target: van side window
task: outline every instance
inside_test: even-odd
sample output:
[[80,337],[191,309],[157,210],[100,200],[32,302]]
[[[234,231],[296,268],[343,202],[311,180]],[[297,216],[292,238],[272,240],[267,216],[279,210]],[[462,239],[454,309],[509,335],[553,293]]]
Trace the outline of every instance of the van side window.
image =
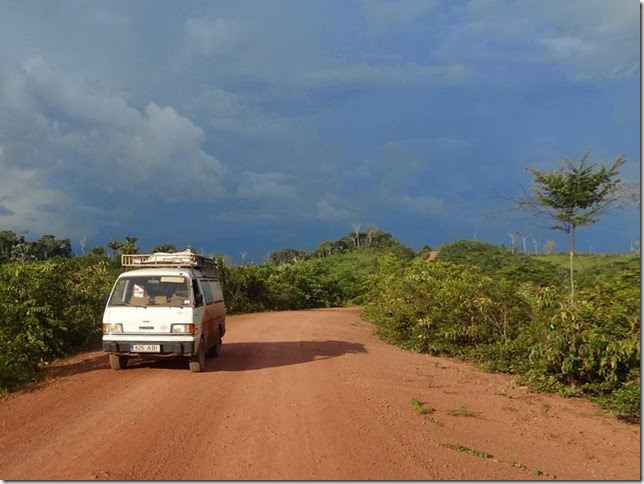
[[222,302],[224,298],[223,299],[223,294],[220,283],[216,281],[209,281],[209,285],[212,293],[214,301]]
[[[201,293],[198,282],[196,279],[193,279],[192,282],[193,293],[195,302],[196,302],[197,296],[197,295],[201,294]],[[196,303],[195,306],[198,306]]]
[[206,280],[203,279],[199,281],[200,283],[201,289],[204,295],[204,301],[206,305],[210,304],[214,301],[213,296],[211,289],[210,282]]

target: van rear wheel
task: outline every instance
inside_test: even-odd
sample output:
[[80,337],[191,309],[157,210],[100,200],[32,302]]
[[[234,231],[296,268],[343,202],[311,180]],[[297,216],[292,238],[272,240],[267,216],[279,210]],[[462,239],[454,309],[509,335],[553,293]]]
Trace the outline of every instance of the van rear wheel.
[[221,353],[222,343],[222,339],[220,335],[218,335],[216,342],[210,348],[208,351],[208,356],[213,357],[218,357]]
[[127,365],[128,357],[123,355],[109,354],[109,361],[110,367],[114,370],[121,370],[125,369]]
[[193,356],[189,364],[190,371],[196,373],[201,372],[205,370],[206,362],[206,355],[205,340],[202,338],[199,343],[199,347],[197,355]]

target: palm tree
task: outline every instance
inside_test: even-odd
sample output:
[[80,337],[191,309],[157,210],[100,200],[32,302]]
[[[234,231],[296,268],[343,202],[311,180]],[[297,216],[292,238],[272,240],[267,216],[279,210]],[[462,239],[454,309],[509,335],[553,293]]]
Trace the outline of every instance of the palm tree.
[[110,248],[112,252],[112,258],[116,257],[117,253],[123,249],[123,245],[122,243],[115,240],[112,240],[107,243],[108,248]]
[[125,236],[126,243],[122,245],[122,250],[123,254],[134,254],[138,253],[139,249],[136,243],[138,239],[137,237],[131,236]]

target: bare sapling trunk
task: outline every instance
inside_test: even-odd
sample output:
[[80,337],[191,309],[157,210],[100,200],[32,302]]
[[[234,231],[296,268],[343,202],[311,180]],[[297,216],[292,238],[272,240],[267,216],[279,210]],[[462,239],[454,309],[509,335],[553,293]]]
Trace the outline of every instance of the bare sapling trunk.
[[572,305],[574,305],[575,298],[574,275],[574,269],[573,265],[575,249],[575,228],[571,226],[569,237],[570,247],[569,262],[570,284],[570,300]]

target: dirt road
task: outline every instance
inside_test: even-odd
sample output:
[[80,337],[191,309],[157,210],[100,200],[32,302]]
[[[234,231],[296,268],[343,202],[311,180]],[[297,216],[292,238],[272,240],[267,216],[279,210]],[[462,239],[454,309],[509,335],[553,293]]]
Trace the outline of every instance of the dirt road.
[[[0,402],[0,479],[90,480],[333,479],[416,479],[427,480],[450,479],[640,479],[640,427],[609,418],[587,401],[532,394],[513,384],[510,376],[485,374],[466,364],[448,359],[410,353],[379,341],[356,309],[322,309],[307,311],[259,314],[229,317],[222,356],[208,361],[206,373],[192,374],[182,364],[170,362],[139,362],[121,373],[108,368],[106,356],[99,352],[81,354],[50,370],[51,378],[32,391],[13,394]],[[418,413],[410,403],[414,397],[436,409],[430,416]]]

